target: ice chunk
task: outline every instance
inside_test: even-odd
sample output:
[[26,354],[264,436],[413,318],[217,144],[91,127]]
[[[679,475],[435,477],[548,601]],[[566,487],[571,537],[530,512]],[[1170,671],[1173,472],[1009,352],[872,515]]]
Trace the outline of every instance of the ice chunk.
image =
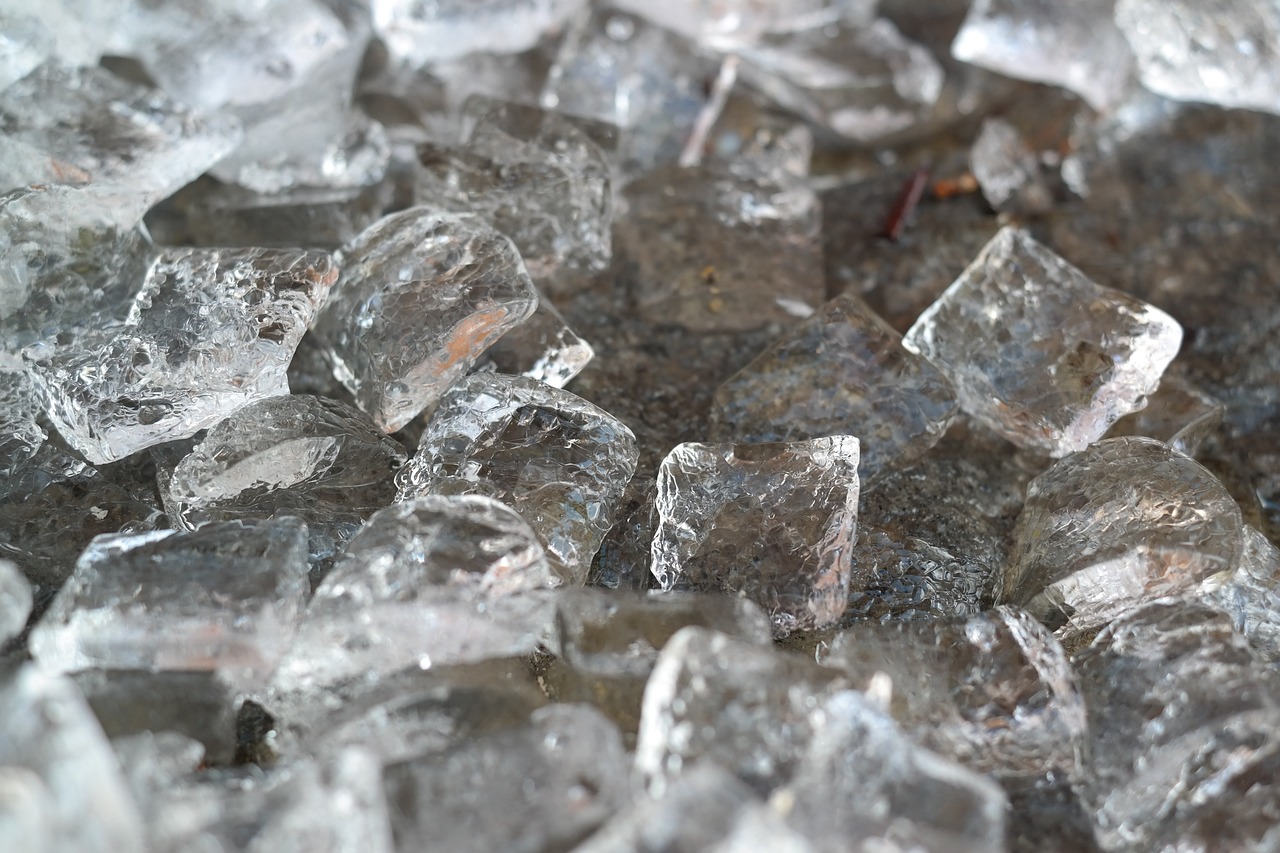
[[987,565],[971,556],[960,556],[924,540],[908,536],[896,536],[881,528],[868,526],[860,520],[858,541],[853,551],[848,605],[840,624],[845,626],[865,621],[878,622],[978,615],[992,600],[999,575]]
[[663,648],[645,691],[635,758],[635,768],[645,776],[651,793],[657,797],[694,761],[708,757],[762,793],[787,780],[803,753],[812,732],[812,713],[839,683],[836,673],[794,654],[740,640],[701,627],[686,627],[677,632]]
[[5,350],[12,353],[49,336],[60,335],[65,339],[109,321],[123,318],[156,253],[142,227],[123,229],[114,224],[115,212],[86,202],[79,187],[64,185],[38,185],[0,195],[0,333]]
[[49,39],[48,54],[71,66],[94,66],[108,52],[109,42],[121,17],[128,5],[128,0],[8,0],[5,5],[5,11],[20,20],[25,18],[26,22],[17,29],[0,28],[5,37],[15,36],[26,45],[24,38],[34,36],[42,46]]
[[165,519],[154,492],[154,480],[145,476],[148,472],[117,466],[98,470],[49,442],[11,476],[0,479],[0,555],[15,562],[32,586],[35,612],[42,612],[72,571],[81,552],[96,535],[119,532],[138,533],[156,529]]
[[220,673],[209,671],[182,671],[104,670],[93,669],[76,673],[73,677],[108,737],[114,741],[144,732],[175,732],[198,740],[204,746],[204,759],[208,764],[225,765],[232,763],[237,745],[237,722],[238,688],[223,678]]
[[516,512],[488,497],[468,496],[429,496],[397,504],[375,513],[316,591],[296,643],[277,674],[276,688],[286,691],[315,688],[370,674],[384,674],[417,664],[424,668],[531,652],[551,626],[553,602],[542,591],[556,583],[539,542]]
[[821,662],[844,673],[854,688],[870,693],[879,679],[886,676],[891,680],[889,713],[915,742],[974,771],[1004,778],[1032,778],[1052,771],[1073,771],[1085,734],[1085,710],[1064,651],[1052,634],[1024,612],[1009,607],[970,617],[857,625],[839,634]]
[[111,851],[139,853],[145,849],[140,817],[103,732],[72,681],[40,673],[35,666],[25,665],[0,674],[0,787],[6,794],[0,801],[0,827],[4,827],[6,843],[36,842],[35,848],[12,848],[87,853]]
[[13,563],[6,560],[0,560],[0,647],[4,646],[7,641],[21,632],[32,610],[33,598],[31,586]]
[[191,436],[247,402],[288,393],[286,370],[295,348],[338,274],[329,254],[291,250],[245,249],[241,250],[166,250],[151,268],[123,323],[88,333],[65,348],[48,341],[23,353],[48,402],[48,416],[63,437],[93,463],[106,463],[166,441]]
[[630,798],[627,760],[617,729],[588,705],[556,705],[535,711],[525,726],[481,737],[446,753],[390,765],[383,771],[396,839],[400,849],[440,848],[463,853],[487,853],[498,849],[530,851],[569,849],[620,809]]
[[415,168],[415,194],[420,203],[459,214],[474,213],[514,241],[532,277],[543,278],[564,269],[582,272],[599,271],[607,264],[611,253],[612,190],[608,166],[598,146],[570,120],[532,107],[510,107],[488,114],[475,125],[465,145],[456,147],[430,143],[418,146]]
[[638,453],[632,430],[606,412],[579,397],[527,378],[477,373],[458,383],[439,403],[423,435],[417,455],[397,475],[401,500],[425,494],[484,494],[510,504],[528,522],[543,545],[553,569],[569,583],[582,584],[602,540],[612,525],[614,509],[635,469]]
[[922,120],[938,99],[945,81],[945,72],[927,48],[904,37],[889,19],[877,19],[867,24],[854,20],[841,20],[829,26],[766,37],[759,44],[743,49],[742,79],[780,105],[837,134],[863,144],[872,144],[893,138]]
[[36,420],[44,406],[31,376],[16,365],[14,370],[0,367],[0,475],[13,478],[19,471],[42,447],[47,436]]
[[134,793],[145,810],[148,846],[153,853],[178,853],[194,849],[241,850],[250,853],[393,853],[387,804],[376,758],[363,750],[342,750],[322,761],[297,760],[267,768],[196,769],[191,760],[199,747],[171,733],[160,737],[137,736],[118,746]]
[[952,57],[1011,77],[1059,86],[1077,94],[1096,110],[1104,111],[1117,105],[1132,87],[1133,60],[1128,43],[1112,19],[1117,0],[1089,0],[1068,4],[1045,0],[975,0],[951,47]]
[[1194,460],[1149,437],[1109,438],[1062,460],[1031,482],[1014,537],[1014,550],[1005,570],[1003,600],[1026,608],[1055,629],[1069,623],[1071,632],[1100,626],[1143,601],[1190,591],[1209,576],[1238,568],[1243,549],[1242,517],[1238,506],[1218,479]]
[[673,33],[628,14],[594,4],[590,14],[580,17],[565,35],[539,101],[544,108],[616,125],[623,133],[619,153],[624,174],[635,175],[677,159],[705,101],[704,82],[715,78],[715,62],[698,55],[693,45]]
[[[671,853],[693,853],[698,850],[725,853],[724,845],[734,828],[752,811],[762,807],[763,803],[751,788],[712,761],[703,760],[674,779],[659,797],[641,799],[619,814],[583,844],[575,849],[575,853],[622,853],[626,851],[667,851]],[[776,846],[757,848],[778,851]]]
[[487,351],[476,370],[493,369],[500,373],[523,375],[556,388],[562,388],[594,358],[594,348],[570,327],[557,309],[544,295],[540,293],[538,308],[528,320],[505,335]]
[[1092,815],[1102,850],[1213,849],[1264,850],[1275,836],[1273,815],[1279,795],[1274,769],[1280,760],[1280,708],[1275,673],[1256,664],[1226,615],[1208,606],[1170,602],[1151,604],[1114,622],[1073,659],[1089,713],[1089,762],[1077,785]]
[[273,692],[269,698],[270,711],[278,716],[274,740],[285,751],[327,755],[352,745],[374,752],[385,764],[448,751],[464,744],[469,739],[525,724],[531,712],[549,703],[533,674],[528,657],[514,657],[453,666],[430,666],[424,670],[418,662],[396,672],[369,677],[362,673],[349,680],[317,690]]
[[659,472],[656,505],[659,520],[652,546],[651,570],[660,588],[738,593],[754,601],[768,612],[776,636],[830,625],[837,621],[846,608],[856,533],[858,498],[858,439],[846,435],[791,443],[747,444],[680,444],[664,459]]
[[54,36],[38,18],[22,12],[6,10],[0,14],[0,90],[23,78],[50,57],[54,51]]
[[1174,0],[1170,2],[1151,2],[1147,0],[1115,0],[1115,22],[1133,50],[1142,84],[1153,92],[1175,100],[1202,101],[1230,108],[1245,108],[1280,113],[1280,9],[1271,0],[1221,0],[1209,3]]
[[970,166],[988,203],[996,210],[1029,213],[1043,212],[1052,204],[1052,197],[1041,173],[1038,159],[1015,128],[1003,119],[993,117],[985,120],[970,152]]
[[1153,392],[1182,341],[1182,328],[1166,313],[1127,294],[1102,287],[1022,231],[1008,226],[1000,231],[953,284],[920,317],[904,337],[904,346],[934,362],[955,384],[963,410],[1017,445],[1061,456],[1084,448],[1101,437],[1118,418],[1142,407],[1146,395]]
[[96,538],[79,560],[74,574],[57,596],[52,607],[31,633],[30,650],[39,665],[52,672],[72,672],[89,668],[180,670],[218,670],[243,685],[259,684],[269,675],[293,638],[306,598],[306,526],[295,518],[270,521],[215,523],[188,534],[167,530],[137,535],[115,535]]
[[694,331],[746,331],[777,323],[793,324],[792,305],[816,306],[825,299],[820,238],[820,205],[813,191],[795,176],[740,175],[710,166],[697,169],[663,168],[630,184],[624,194],[627,213],[615,225],[615,251],[641,317],[656,323],[675,323]]
[[1210,579],[1202,585],[1203,600],[1227,612],[1232,618],[1235,629],[1247,637],[1256,657],[1271,662],[1280,662],[1280,549],[1253,527],[1244,525],[1244,547],[1239,568],[1232,573]]
[[239,142],[240,132],[234,122],[221,118],[205,118],[154,90],[131,84],[98,67],[74,69],[48,62],[0,93],[0,113],[6,114],[5,146],[0,155],[0,189],[8,190],[32,184],[68,184],[80,187],[79,193],[69,194],[60,214],[79,225],[103,217],[123,230],[135,226],[147,209],[208,169]]
[[840,296],[824,305],[811,317],[801,323],[717,390],[712,407],[713,439],[752,442],[791,441],[829,436],[857,430],[860,442],[859,478],[866,484],[884,469],[909,462],[932,446],[946,430],[955,411],[955,395],[950,383],[931,363],[902,348],[901,337],[855,296]]
[[390,150],[381,127],[350,111],[352,87],[370,32],[366,14],[317,0],[258,0],[246,3],[212,5],[192,0],[174,0],[157,4],[134,4],[125,23],[122,50],[137,59],[162,89],[182,101],[209,110],[224,110],[236,116],[246,129],[243,142],[211,171],[218,177],[265,193],[297,185],[354,187],[371,184],[384,173]]
[[326,341],[337,375],[351,391],[359,404],[386,433],[400,429],[466,373],[493,342],[534,313],[539,297],[512,242],[474,217],[449,214],[420,206],[386,217],[362,233],[344,253],[343,273],[314,329]]
[[1142,409],[1117,421],[1107,435],[1111,437],[1130,435],[1145,435],[1169,444],[1172,448],[1188,455],[1195,455],[1202,445],[1222,424],[1226,406],[1177,375],[1165,375],[1155,392],[1147,398],[1147,405]]
[[168,477],[162,477],[162,495],[172,524],[179,529],[191,530],[207,522],[294,515],[308,522],[313,558],[330,555],[357,532],[367,517],[395,500],[394,473],[408,457],[400,445],[377,430],[364,414],[345,404],[312,396],[296,395],[271,398],[246,405],[212,427],[200,442],[177,463]]
[[549,662],[540,680],[549,693],[559,702],[591,702],[619,725],[625,738],[634,739],[638,726],[644,689],[661,649],[676,631],[691,624],[767,647],[772,638],[767,616],[756,606],[743,598],[715,595],[670,594],[646,595],[588,589],[568,591],[562,594],[557,607],[556,658]]
[[813,840],[819,851],[860,850],[930,850],[975,853],[1005,849],[1004,834],[1007,803],[1003,793],[993,782],[910,743],[885,714],[861,694],[846,690],[828,698],[813,714],[815,733],[795,772],[795,780],[774,795],[770,802],[787,813],[790,826]]
[[840,19],[869,21],[875,4],[866,0],[754,0],[693,0],[615,0],[614,5],[648,18],[662,26],[693,39],[721,48],[750,43],[767,33],[797,31],[827,26]]
[[544,35],[561,27],[585,5],[585,0],[447,0],[425,4],[409,0],[373,0],[371,7],[375,28],[395,59],[416,66],[458,59],[468,54],[481,51],[502,54],[516,54],[533,47]]

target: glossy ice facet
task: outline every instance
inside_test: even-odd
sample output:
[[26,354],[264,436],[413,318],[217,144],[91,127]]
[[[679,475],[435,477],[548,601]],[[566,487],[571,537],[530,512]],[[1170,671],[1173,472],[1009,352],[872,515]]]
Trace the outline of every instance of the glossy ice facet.
[[1280,8],[1268,0],[1220,0],[1212,2],[1116,0],[1115,21],[1135,54],[1140,81],[1150,90],[1170,99],[1208,102],[1228,108],[1246,108],[1280,114]]
[[528,378],[493,374],[475,374],[458,383],[439,403],[421,439],[419,451],[397,477],[401,500],[429,494],[484,494],[509,504],[528,522],[543,545],[554,570],[570,583],[583,584],[593,559],[613,521],[613,511],[635,469],[638,453],[633,432],[611,415],[579,397]]
[[556,583],[541,547],[528,526],[513,510],[485,496],[428,496],[393,505],[373,515],[317,589],[291,653],[281,665],[275,684],[281,690],[313,689],[372,674],[386,674],[415,664],[428,667],[531,652],[551,625],[553,603],[541,592]]
[[69,184],[80,188],[62,214],[80,224],[101,215],[123,230],[135,226],[147,209],[208,169],[241,139],[236,122],[222,118],[207,118],[156,91],[129,83],[99,67],[74,69],[51,61],[0,92],[0,112],[6,116],[4,149],[0,153],[0,192],[32,184]]
[[480,737],[453,750],[387,766],[384,775],[396,839],[401,848],[421,849],[432,847],[465,853],[488,853],[495,850],[532,851],[569,849],[623,806],[630,798],[627,759],[617,730],[599,713],[584,705],[555,705],[535,711],[526,725]]
[[741,594],[757,603],[769,614],[776,635],[826,626],[837,621],[846,608],[856,531],[859,484],[857,472],[859,441],[848,435],[800,442],[748,445],[686,443],[676,447],[663,462],[659,472],[656,505],[659,520],[651,551],[651,571],[660,588]]
[[873,144],[904,132],[920,121],[938,98],[945,80],[943,69],[927,48],[905,37],[888,19],[876,19],[869,24],[855,19],[839,21],[828,26],[770,36],[743,51],[742,78],[778,104],[839,135],[863,144]]
[[314,328],[328,346],[336,374],[384,432],[393,432],[404,426],[469,370],[492,343],[534,313],[539,297],[512,242],[474,217],[417,207],[386,217],[362,233],[344,253],[343,273]]
[[1048,0],[975,0],[950,49],[954,58],[1012,77],[1059,86],[1075,92],[1096,110],[1105,110],[1119,103],[1132,86],[1133,61],[1129,46],[1112,19],[1117,0],[1088,0],[1067,5]]
[[458,59],[468,54],[481,51],[502,54],[516,54],[534,46],[545,34],[558,28],[585,5],[585,0],[445,0],[441,2],[422,3],[410,0],[372,0],[370,5],[376,30],[395,58],[415,66]]
[[109,462],[163,442],[191,436],[248,402],[288,393],[286,370],[296,347],[338,274],[329,254],[294,250],[174,250],[165,250],[151,268],[123,323],[95,330],[65,347],[49,341],[24,352],[48,402],[48,415],[66,441],[95,463]]
[[90,668],[181,670],[218,670],[240,679],[237,683],[262,683],[292,642],[308,591],[306,579],[306,527],[299,519],[287,518],[273,521],[218,523],[187,534],[171,531],[98,537],[80,558],[74,574],[33,631],[30,643],[32,655],[43,668],[56,672],[72,672]]
[[594,357],[594,348],[569,327],[563,316],[545,296],[540,294],[538,308],[528,320],[505,335],[487,351],[478,365],[477,370],[492,369],[499,373],[523,375],[556,388],[564,388]]
[[732,638],[709,629],[687,626],[676,633],[663,648],[645,691],[635,756],[635,768],[644,775],[652,794],[658,795],[699,758],[713,760],[762,793],[786,781],[802,756],[812,732],[812,713],[839,683],[836,673],[794,654]]
[[1003,849],[1007,803],[1003,792],[990,780],[910,743],[890,717],[862,694],[845,690],[825,700],[811,715],[813,735],[789,785],[774,794],[771,802],[787,811],[791,827],[813,840],[817,850],[930,850],[978,853]]
[[1049,631],[1024,612],[1008,607],[969,617],[855,625],[839,634],[821,662],[844,673],[854,688],[867,691],[884,675],[891,680],[890,714],[915,742],[979,773],[1032,778],[1048,772],[1073,770],[1085,736],[1085,710],[1063,649]]
[[0,791],[0,825],[5,831],[5,843],[32,845],[14,849],[92,853],[111,850],[121,853],[141,853],[145,849],[141,819],[104,733],[71,680],[42,673],[29,663],[0,673]]
[[162,480],[162,495],[173,526],[189,530],[208,522],[290,515],[306,520],[312,540],[313,558],[319,550],[330,553],[354,535],[369,516],[395,500],[394,473],[408,457],[400,445],[380,432],[361,411],[336,401],[304,395],[286,395],[246,405],[211,427],[205,436]]
[[920,317],[904,337],[904,346],[935,363],[955,384],[961,408],[1014,443],[1060,457],[1098,440],[1117,419],[1142,407],[1182,342],[1182,329],[1170,315],[1127,294],[1101,287],[1021,230],[1009,227],[1002,229],[957,280]]
[[1143,601],[1187,592],[1212,575],[1237,569],[1244,548],[1240,509],[1222,484],[1199,463],[1153,439],[1135,437],[1109,439],[1061,460],[1030,483],[1014,536],[1014,550],[1006,567],[1002,600],[1025,608],[1054,628],[1069,624],[1072,631],[1100,626]]

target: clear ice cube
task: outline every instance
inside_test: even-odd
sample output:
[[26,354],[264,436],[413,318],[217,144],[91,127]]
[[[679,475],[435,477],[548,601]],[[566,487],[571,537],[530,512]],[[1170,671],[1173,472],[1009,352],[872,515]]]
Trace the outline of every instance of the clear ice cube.
[[1141,408],[1181,344],[1183,330],[1170,315],[1125,293],[1100,286],[1023,231],[1009,226],[1001,230],[962,274],[918,319],[904,337],[904,346],[932,361],[953,381],[963,410],[1016,444],[1060,457],[1084,448],[1101,437],[1119,417]]
[[620,152],[623,174],[634,175],[676,160],[687,141],[705,101],[704,82],[715,78],[715,62],[699,55],[691,43],[669,31],[612,8],[594,5],[589,15],[580,16],[564,36],[539,101],[543,108],[612,124],[621,129]]
[[1133,59],[1128,43],[1112,19],[1117,0],[1088,0],[1067,4],[1046,0],[975,0],[951,46],[952,57],[1011,77],[1062,87],[1077,94],[1096,110],[1104,111],[1120,103],[1132,87]]
[[626,804],[631,797],[627,760],[618,731],[598,711],[584,705],[555,705],[535,711],[526,725],[477,738],[453,750],[386,766],[384,777],[397,843],[401,849],[439,848],[464,853],[488,853],[495,850],[530,851],[569,849]]
[[932,446],[945,432],[956,409],[954,388],[930,362],[902,348],[901,337],[855,296],[840,296],[824,305],[717,389],[711,414],[713,439],[752,442],[797,441],[857,431],[860,447],[859,478],[866,485],[886,467],[906,464]]
[[1275,769],[1280,761],[1280,693],[1274,671],[1254,661],[1243,637],[1233,631],[1228,615],[1204,605],[1163,602],[1146,606],[1115,621],[1073,659],[1089,713],[1089,761],[1075,784],[1093,818],[1099,846],[1104,850],[1263,850],[1274,840],[1276,804],[1280,796]]
[[336,374],[384,432],[399,430],[466,373],[497,338],[535,313],[539,296],[512,241],[474,217],[417,207],[386,217],[362,233],[344,252],[343,273],[314,329],[326,343]]
[[634,766],[644,776],[651,795],[660,796],[693,762],[710,758],[762,793],[786,781],[803,755],[812,734],[812,713],[840,682],[835,671],[824,669],[796,654],[734,638],[709,629],[691,626],[681,629],[665,644],[645,690]]
[[33,596],[30,584],[13,562],[0,559],[0,647],[4,646],[9,639],[19,634],[26,624],[32,610]]
[[996,210],[1023,213],[1037,213],[1045,211],[1052,204],[1052,197],[1041,173],[1039,161],[1015,127],[1003,119],[992,117],[985,120],[970,152],[970,167],[987,202]]
[[100,726],[71,680],[45,674],[29,664],[0,673],[0,787],[6,795],[0,799],[0,827],[4,828],[5,844],[33,843],[37,846],[12,848],[91,853],[98,851],[141,853],[145,850],[142,821],[114,756]]
[[70,68],[50,61],[0,93],[0,111],[6,115],[6,143],[0,155],[0,188],[7,190],[33,184],[67,184],[81,188],[69,196],[61,214],[74,223],[86,223],[100,216],[122,229],[132,228],[150,207],[204,172],[231,150],[240,141],[240,131],[233,119],[202,116],[159,92],[126,81],[101,68]]
[[1032,778],[1050,772],[1071,772],[1085,740],[1085,709],[1064,650],[1050,632],[1025,612],[1010,607],[968,617],[856,625],[838,634],[821,662],[844,673],[853,688],[869,693],[884,675],[891,679],[889,713],[915,742],[976,772],[1004,778]]
[[1102,626],[1127,609],[1162,596],[1181,595],[1215,574],[1237,569],[1244,548],[1241,510],[1221,482],[1199,463],[1156,440],[1143,437],[1109,438],[1058,462],[1029,484],[1026,502],[1014,533],[1014,549],[1005,569],[1002,600],[1025,608],[1055,629],[1066,626],[1069,633]]
[[244,406],[210,428],[207,433],[161,480],[162,495],[171,523],[179,529],[192,530],[207,522],[291,515],[307,521],[313,557],[332,552],[352,537],[368,517],[395,499],[394,472],[408,459],[402,447],[375,427],[362,412],[341,402],[303,395],[272,397]]
[[847,606],[857,521],[859,440],[848,435],[788,443],[746,444],[680,444],[660,464],[656,500],[658,523],[651,548],[651,571],[661,589],[728,592],[748,597],[767,611],[776,636],[835,624]]
[[416,665],[426,668],[531,652],[551,627],[554,603],[543,591],[556,584],[541,546],[524,520],[513,510],[492,499],[477,495],[443,496],[431,495],[396,504],[374,514],[315,592],[298,637],[276,676],[275,687],[284,692],[313,689]]
[[884,712],[862,694],[844,690],[828,698],[811,712],[813,735],[789,785],[774,794],[770,802],[787,813],[790,826],[812,840],[817,851],[866,850],[929,850],[980,853],[1005,849],[1006,797],[994,782],[911,743]]
[[72,576],[30,635],[31,654],[46,671],[72,672],[89,668],[180,670],[218,670],[242,685],[263,684],[293,640],[309,588],[306,579],[306,526],[296,518],[267,521],[214,523],[189,534],[166,530],[136,535],[113,535],[96,538],[81,557]]
[[376,30],[395,59],[413,66],[418,66],[458,59],[475,52],[517,54],[532,47],[546,34],[559,29],[585,5],[585,0],[446,0],[426,4],[409,0],[372,0],[370,5]]
[[938,99],[946,78],[942,67],[927,48],[905,37],[891,21],[882,18],[866,23],[854,18],[822,27],[770,36],[743,51],[742,78],[776,103],[837,134],[863,144],[876,144],[905,132],[923,119]]
[[47,340],[23,353],[47,400],[50,420],[68,442],[95,464],[113,461],[162,442],[192,436],[247,402],[288,393],[287,368],[296,347],[339,273],[328,253],[269,249],[205,250],[165,250],[153,264],[123,323],[89,332],[66,347]]
[[1280,7],[1269,0],[1218,0],[1210,3],[1175,0],[1155,3],[1150,0],[1115,0],[1115,21],[1135,54],[1140,81],[1148,89],[1169,99],[1208,102],[1227,108],[1243,108],[1280,114]]
[[473,213],[513,240],[530,274],[537,280],[565,269],[580,272],[600,271],[607,263],[611,254],[612,189],[608,165],[596,144],[567,118],[530,107],[508,107],[481,118],[462,147],[427,143],[418,147],[415,168],[415,194],[420,203],[460,214]]
[[421,439],[418,452],[397,476],[401,500],[428,494],[483,494],[508,503],[528,522],[543,545],[553,569],[571,584],[583,584],[594,557],[613,522],[613,512],[634,472],[638,457],[635,436],[625,424],[582,398],[530,379],[499,374],[475,374],[461,381],[441,399]]

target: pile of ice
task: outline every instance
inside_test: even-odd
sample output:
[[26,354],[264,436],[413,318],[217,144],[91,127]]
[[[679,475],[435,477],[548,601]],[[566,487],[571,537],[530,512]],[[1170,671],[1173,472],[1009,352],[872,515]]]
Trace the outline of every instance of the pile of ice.
[[[1279,191],[1177,187],[1222,214],[1191,215],[1108,195],[1126,184],[1130,143],[1212,161],[1215,174],[1265,174],[1267,146],[1230,127],[1204,150],[1180,142],[1179,115],[1234,121],[1221,107],[1280,113],[1280,11],[1273,2],[975,0],[971,8],[852,0],[484,0],[18,1],[0,25],[0,642],[0,846],[17,851],[712,851],[1267,850],[1280,843],[1280,548],[1280,460],[1274,450],[1280,309],[1265,292],[1274,239],[1230,240],[1280,212]],[[1133,215],[1159,234],[1213,234],[1251,254],[1228,269],[1207,249],[1188,275],[1239,282],[1241,296],[1201,298],[1176,275],[1109,279],[1080,234],[1159,255]],[[832,213],[847,192],[878,227],[851,232]],[[1239,361],[1217,372],[1205,366],[1222,349]]]

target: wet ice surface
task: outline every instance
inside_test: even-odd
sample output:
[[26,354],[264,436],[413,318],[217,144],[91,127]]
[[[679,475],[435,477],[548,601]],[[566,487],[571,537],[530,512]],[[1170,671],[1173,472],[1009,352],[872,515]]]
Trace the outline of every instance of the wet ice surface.
[[[756,851],[1267,849],[1275,845],[1280,492],[1280,277],[1274,4],[924,0],[402,3],[19,1],[0,17],[0,173],[0,455],[0,836],[25,850],[299,850]],[[262,530],[288,531],[288,558],[260,545]],[[857,439],[858,456],[812,452]]]

